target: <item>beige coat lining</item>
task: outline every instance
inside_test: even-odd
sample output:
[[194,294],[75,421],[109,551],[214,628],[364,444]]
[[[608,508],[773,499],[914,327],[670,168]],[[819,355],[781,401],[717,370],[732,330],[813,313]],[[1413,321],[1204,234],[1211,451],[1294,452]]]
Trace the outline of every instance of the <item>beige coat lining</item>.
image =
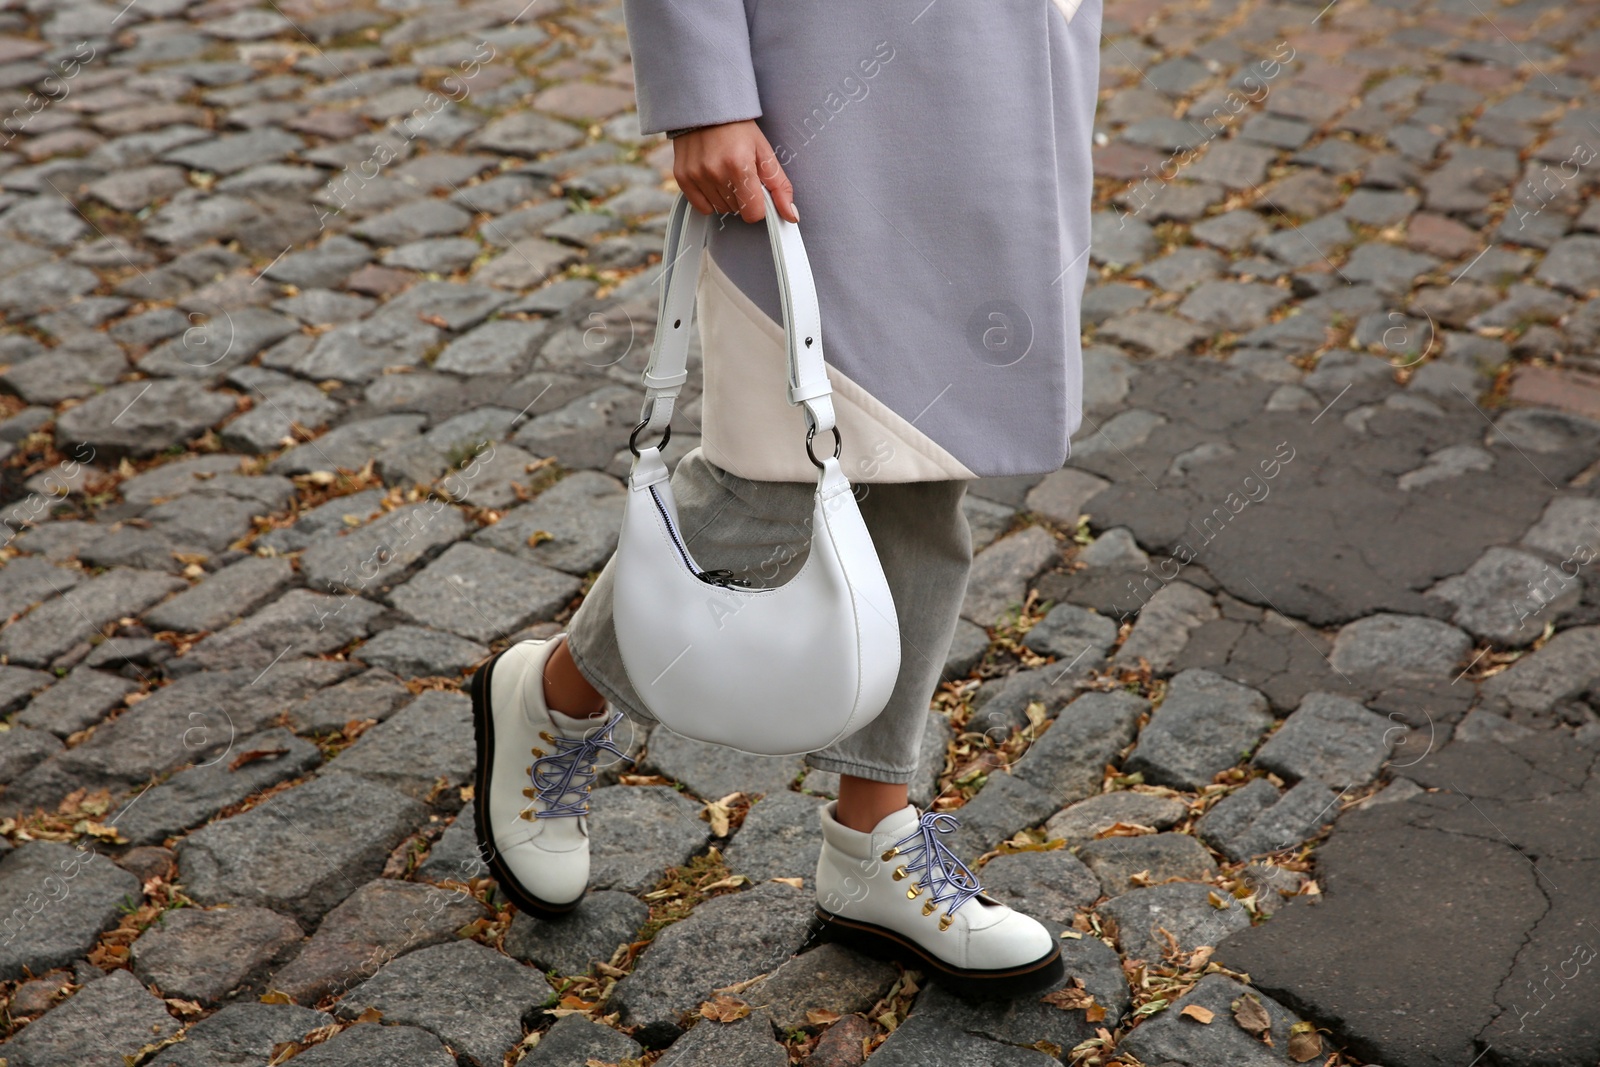
[[[727,277],[707,252],[697,292],[697,314],[705,356],[702,443],[707,459],[732,473],[754,481],[815,481],[816,471],[805,454],[805,418],[801,409],[787,401],[787,356],[783,330]],[[907,482],[974,479],[973,472],[933,440],[831,365],[834,409],[843,445],[841,464],[852,482]],[[831,435],[815,444],[819,455],[831,450]]]

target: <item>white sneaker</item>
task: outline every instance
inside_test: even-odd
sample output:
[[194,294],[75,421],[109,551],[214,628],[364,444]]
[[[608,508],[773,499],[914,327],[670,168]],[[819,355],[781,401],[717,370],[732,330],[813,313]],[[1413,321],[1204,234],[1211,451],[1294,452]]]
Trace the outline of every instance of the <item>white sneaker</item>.
[[870,834],[848,828],[834,819],[835,801],[820,809],[824,839],[816,879],[822,936],[923,971],[957,993],[976,999],[1008,998],[1058,985],[1065,971],[1055,939],[1042,924],[986,895],[974,874],[938,839],[960,825],[951,813],[922,813],[911,805],[882,819]]
[[503,892],[520,910],[546,917],[572,911],[585,894],[589,872],[588,795],[596,777],[595,764],[602,750],[627,758],[610,737],[622,714],[602,718],[575,718],[545,706],[543,683],[545,665],[564,635],[550,639],[522,641],[492,658],[474,674],[471,686],[478,760],[474,801],[479,850]]

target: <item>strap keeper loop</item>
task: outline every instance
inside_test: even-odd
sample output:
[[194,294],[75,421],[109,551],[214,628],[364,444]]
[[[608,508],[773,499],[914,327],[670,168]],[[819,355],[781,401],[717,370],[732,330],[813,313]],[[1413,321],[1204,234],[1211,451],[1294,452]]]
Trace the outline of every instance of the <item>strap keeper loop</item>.
[[788,394],[790,405],[800,404],[824,396],[829,396],[832,392],[831,383],[825,376],[812,382],[798,385],[791,384],[788,388]]

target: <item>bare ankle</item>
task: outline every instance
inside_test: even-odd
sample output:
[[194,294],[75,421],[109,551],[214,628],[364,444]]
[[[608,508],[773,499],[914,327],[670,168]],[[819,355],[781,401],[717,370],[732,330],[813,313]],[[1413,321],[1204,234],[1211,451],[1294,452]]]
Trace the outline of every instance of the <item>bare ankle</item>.
[[606,698],[586,680],[578,669],[570,653],[566,639],[562,638],[560,645],[553,651],[545,666],[543,681],[543,695],[547,706],[575,718],[589,718],[601,716],[606,710]]
[[906,784],[885,783],[849,775],[842,775],[834,817],[841,825],[868,834],[887,816],[906,807],[908,803]]

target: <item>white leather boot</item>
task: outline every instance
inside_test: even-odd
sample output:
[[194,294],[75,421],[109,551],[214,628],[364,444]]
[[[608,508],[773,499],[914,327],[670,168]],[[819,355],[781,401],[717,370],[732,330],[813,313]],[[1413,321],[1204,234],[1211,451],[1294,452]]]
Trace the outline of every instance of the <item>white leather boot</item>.
[[584,895],[589,874],[588,795],[596,776],[595,763],[603,751],[627,758],[610,736],[623,715],[578,719],[546,707],[543,685],[544,666],[565,635],[550,639],[520,642],[491,659],[474,675],[471,686],[478,759],[474,802],[479,849],[502,891],[520,910],[545,917],[572,911]]
[[975,999],[999,999],[1047,989],[1060,982],[1065,971],[1055,939],[1042,924],[986,895],[972,872],[938,839],[960,825],[951,813],[922,813],[911,805],[886,817],[868,834],[846,827],[834,818],[836,801],[820,809],[824,839],[816,879],[822,935],[880,957],[894,958],[939,980],[952,991]]

